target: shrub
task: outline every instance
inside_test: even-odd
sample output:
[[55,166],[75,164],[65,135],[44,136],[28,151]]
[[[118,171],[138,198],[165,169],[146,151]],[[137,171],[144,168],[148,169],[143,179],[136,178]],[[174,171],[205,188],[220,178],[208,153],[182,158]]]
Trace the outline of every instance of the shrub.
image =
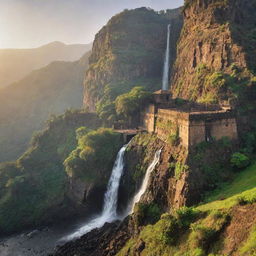
[[231,158],[231,165],[236,168],[241,169],[247,167],[250,163],[250,159],[244,154],[237,152],[233,154]]
[[185,228],[189,227],[192,222],[197,218],[200,212],[194,208],[190,207],[181,207],[180,209],[176,210],[175,215],[177,219],[178,223],[180,227]]
[[180,162],[178,162],[175,164],[174,175],[177,180],[180,179],[182,173],[186,172],[189,168],[189,166],[187,166],[187,165]]
[[[113,160],[117,153],[121,143],[120,134],[114,132],[112,129],[101,128],[95,131],[91,131],[80,137],[78,142],[78,146],[69,156],[64,162],[66,168],[66,172],[71,176],[77,177],[83,180],[94,180],[98,178],[101,174],[105,178],[104,172],[108,170],[112,164]],[[78,130],[79,133],[85,133],[87,129]]]
[[209,242],[215,234],[216,232],[215,230],[209,227],[203,225],[201,224],[195,223],[191,225],[192,234],[191,232],[189,240],[190,240],[190,246],[193,248],[204,248]]
[[117,97],[115,103],[116,111],[118,115],[122,115],[126,117],[130,116],[137,112],[140,108],[146,101],[150,99],[151,95],[151,94],[143,89],[143,87],[135,87],[128,93],[124,94]]
[[138,203],[136,206],[135,210],[137,221],[138,226],[143,225],[146,223],[154,223],[159,220],[161,215],[161,211],[158,205],[154,203],[146,204],[142,203]]

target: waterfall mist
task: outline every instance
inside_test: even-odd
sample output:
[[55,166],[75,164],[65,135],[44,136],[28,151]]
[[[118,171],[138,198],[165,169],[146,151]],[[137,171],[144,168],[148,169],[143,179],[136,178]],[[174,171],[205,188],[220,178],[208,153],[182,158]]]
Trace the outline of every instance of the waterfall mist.
[[169,23],[167,31],[167,43],[165,55],[164,64],[163,72],[162,85],[162,90],[168,90],[169,86],[169,73],[170,57],[170,32],[171,26]]
[[104,204],[102,213],[97,217],[88,222],[80,228],[75,232],[63,238],[62,240],[70,240],[81,237],[83,235],[93,230],[93,229],[102,227],[106,222],[110,223],[118,219],[117,212],[118,188],[119,190],[120,180],[123,173],[124,165],[124,155],[127,145],[124,145],[120,150],[117,155],[110,179],[108,183],[107,190],[104,196]]

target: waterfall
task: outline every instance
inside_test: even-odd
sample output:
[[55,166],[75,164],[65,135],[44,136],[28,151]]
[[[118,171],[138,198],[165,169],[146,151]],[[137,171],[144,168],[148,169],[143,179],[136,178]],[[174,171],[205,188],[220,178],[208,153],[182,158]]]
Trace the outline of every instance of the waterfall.
[[110,179],[108,183],[107,190],[104,196],[104,203],[103,210],[100,216],[96,217],[84,225],[75,232],[63,238],[63,240],[71,240],[79,237],[93,230],[93,229],[102,227],[106,222],[112,222],[118,219],[117,212],[118,188],[119,190],[120,180],[123,173],[124,165],[124,155],[127,145],[124,145],[120,150],[116,158]]
[[171,26],[169,23],[167,33],[167,45],[165,55],[164,66],[163,71],[162,86],[162,90],[168,90],[169,84],[169,73],[170,57],[170,30]]
[[156,166],[159,162],[161,153],[161,149],[155,153],[155,154],[154,158],[152,162],[147,169],[144,179],[141,186],[139,190],[135,196],[132,202],[130,209],[131,209],[129,213],[131,214],[134,210],[135,205],[139,202],[142,196],[145,192],[147,188],[150,177],[150,176],[152,172],[155,168]]

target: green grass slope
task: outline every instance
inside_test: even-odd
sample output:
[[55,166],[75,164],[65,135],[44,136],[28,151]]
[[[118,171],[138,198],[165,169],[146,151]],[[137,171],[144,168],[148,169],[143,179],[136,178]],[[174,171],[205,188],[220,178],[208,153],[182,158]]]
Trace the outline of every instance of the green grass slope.
[[148,225],[142,228],[140,234],[129,240],[124,248],[118,254],[118,256],[130,255],[133,256],[137,255],[146,256],[165,256],[169,255],[180,256],[225,256],[229,255],[236,256],[251,256],[256,255],[256,221],[255,217],[256,211],[256,165],[255,163],[250,166],[236,175],[232,182],[223,185],[222,187],[208,195],[207,202],[193,208],[184,207],[171,213],[167,213],[161,216],[160,220],[153,225]]

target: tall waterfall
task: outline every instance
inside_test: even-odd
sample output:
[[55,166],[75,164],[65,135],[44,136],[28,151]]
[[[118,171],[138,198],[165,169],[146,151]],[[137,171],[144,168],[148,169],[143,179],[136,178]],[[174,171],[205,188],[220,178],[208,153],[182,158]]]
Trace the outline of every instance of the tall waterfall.
[[170,57],[170,32],[171,26],[169,23],[167,31],[167,45],[165,55],[164,66],[163,71],[162,86],[162,90],[168,90],[169,84],[169,73]]
[[159,150],[155,153],[154,160],[152,162],[149,166],[147,170],[143,181],[141,186],[139,190],[135,196],[132,202],[131,206],[130,210],[131,209],[129,213],[131,214],[134,210],[135,205],[139,202],[142,196],[145,192],[148,186],[148,181],[149,183],[150,176],[152,172],[155,168],[156,166],[159,162],[161,154],[161,150]]
[[79,237],[93,230],[93,229],[102,227],[106,222],[112,222],[116,220],[118,218],[117,213],[117,207],[118,191],[120,183],[120,180],[123,173],[124,165],[124,155],[127,145],[126,145],[122,147],[118,153],[112,172],[110,179],[108,183],[107,190],[104,196],[104,206],[101,215],[93,219],[77,230],[77,231],[66,237],[62,239],[65,240],[71,240]]

